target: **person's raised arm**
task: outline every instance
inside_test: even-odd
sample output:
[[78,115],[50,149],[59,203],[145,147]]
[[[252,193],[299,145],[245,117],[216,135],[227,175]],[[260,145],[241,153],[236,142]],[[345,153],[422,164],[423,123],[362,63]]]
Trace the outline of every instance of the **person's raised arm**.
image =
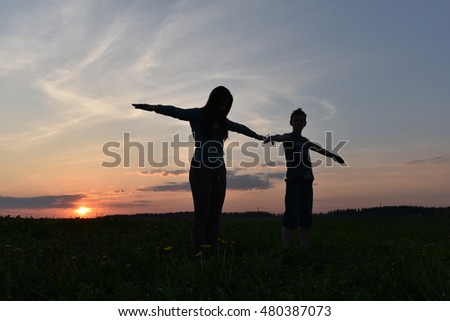
[[164,115],[173,117],[182,120],[188,121],[192,120],[195,116],[195,108],[185,109],[169,105],[155,105],[138,103],[134,103],[133,106],[137,109],[154,112]]
[[332,158],[332,159],[340,164],[344,164],[345,162],[343,158],[338,155],[331,152],[314,143],[310,142],[311,144],[311,145],[310,149],[315,151],[327,157]]

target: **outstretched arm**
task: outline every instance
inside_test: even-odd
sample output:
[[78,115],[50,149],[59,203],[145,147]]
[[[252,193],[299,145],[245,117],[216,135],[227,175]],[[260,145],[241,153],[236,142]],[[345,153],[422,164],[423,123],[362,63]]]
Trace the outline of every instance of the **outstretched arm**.
[[189,121],[193,119],[195,115],[194,109],[183,109],[178,107],[167,105],[162,105],[138,104],[134,103],[136,104],[132,104],[136,109],[140,109],[142,110],[154,112],[168,116],[170,116],[182,120]]
[[239,123],[234,122],[227,119],[227,129],[231,131],[235,132],[254,138],[258,140],[264,140],[264,136],[260,135],[256,133],[252,130],[246,126]]
[[340,164],[344,164],[345,162],[343,158],[338,155],[331,152],[314,143],[311,142],[311,146],[310,149],[315,151],[327,157],[329,157]]
[[285,134],[279,135],[280,134],[276,135],[271,135],[266,137],[264,141],[264,143],[273,142],[281,142],[290,141],[292,140],[289,134]]
[[159,108],[163,105],[157,105],[143,104],[133,103],[132,105],[137,109],[139,109],[147,111],[157,111],[155,110]]

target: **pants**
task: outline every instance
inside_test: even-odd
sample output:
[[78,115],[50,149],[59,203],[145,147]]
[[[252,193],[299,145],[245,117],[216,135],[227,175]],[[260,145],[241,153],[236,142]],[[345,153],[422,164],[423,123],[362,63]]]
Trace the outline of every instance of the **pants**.
[[192,237],[194,253],[202,252],[202,245],[206,248],[210,248],[210,252],[214,253],[217,247],[219,230],[219,221],[226,193],[226,169],[224,164],[219,167],[211,168],[198,163],[190,167],[189,180],[193,197],[194,207],[194,217],[192,231]]
[[283,216],[283,226],[290,229],[296,228],[298,224],[301,228],[310,229],[312,225],[312,216],[313,194],[312,181],[302,180],[286,180],[285,208],[285,212]]

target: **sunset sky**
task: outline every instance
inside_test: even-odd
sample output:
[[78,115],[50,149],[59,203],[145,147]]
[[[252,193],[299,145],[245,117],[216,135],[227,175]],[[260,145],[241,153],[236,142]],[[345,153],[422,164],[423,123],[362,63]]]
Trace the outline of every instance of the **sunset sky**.
[[[190,128],[188,122],[134,109],[130,103],[143,102],[187,107],[203,107],[212,88],[221,85],[228,87],[235,98],[229,119],[244,124],[260,134],[290,132],[289,117],[292,110],[301,106],[308,115],[304,136],[332,149],[342,141],[349,141],[338,151],[349,166],[327,166],[322,156],[313,153],[311,158],[324,163],[315,168],[314,212],[385,205],[450,206],[450,41],[450,2],[446,0],[362,0],[261,0],[103,1],[91,0],[57,1],[42,0],[30,1],[2,0],[0,4],[0,214],[59,217],[92,216],[125,213],[193,211],[188,179],[189,148],[180,148],[180,160],[186,163],[184,167],[176,164],[170,144],[177,136],[183,143],[189,140]],[[277,144],[269,148],[243,135],[231,133],[228,142],[228,190],[223,211],[265,211],[283,213],[284,163]],[[144,166],[140,166],[137,143],[145,147]],[[128,166],[124,163],[126,139],[131,143]],[[112,152],[122,158],[119,167],[104,166],[115,161]],[[120,144],[119,148],[111,147],[107,156],[103,147],[109,142]],[[154,162],[166,161],[167,167],[149,165]],[[162,154],[164,142],[169,145],[169,155]],[[253,166],[246,166],[256,155],[260,158]],[[236,145],[251,146],[243,153]],[[332,141],[326,141],[326,132],[332,132]]]

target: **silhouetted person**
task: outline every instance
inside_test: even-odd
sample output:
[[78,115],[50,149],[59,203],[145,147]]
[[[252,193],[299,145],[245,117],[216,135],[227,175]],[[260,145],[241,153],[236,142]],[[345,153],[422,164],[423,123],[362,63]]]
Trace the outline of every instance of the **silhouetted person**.
[[234,131],[259,140],[264,140],[263,136],[259,135],[244,125],[230,121],[227,117],[232,105],[233,97],[227,88],[220,86],[212,90],[204,107],[184,109],[173,106],[162,105],[132,104],[135,108],[154,112],[189,122],[195,139],[195,149],[191,164],[189,175],[189,180],[192,192],[195,212],[192,231],[193,246],[196,254],[201,253],[207,255],[216,251],[219,231],[219,219],[221,214],[226,192],[226,169],[224,161],[223,143],[228,137],[228,131]]
[[266,138],[264,142],[274,141],[283,143],[285,154],[287,171],[286,176],[285,211],[283,216],[282,239],[283,248],[288,248],[290,244],[293,231],[298,225],[300,228],[300,238],[301,244],[304,248],[308,247],[309,232],[311,228],[312,224],[313,190],[313,182],[314,178],[309,154],[309,150],[313,150],[327,157],[332,158],[340,164],[344,164],[344,160],[339,156],[329,151],[310,141],[302,135],[302,131],[306,124],[306,114],[300,107],[291,114],[290,121],[292,128],[292,132],[280,135],[274,135]]

